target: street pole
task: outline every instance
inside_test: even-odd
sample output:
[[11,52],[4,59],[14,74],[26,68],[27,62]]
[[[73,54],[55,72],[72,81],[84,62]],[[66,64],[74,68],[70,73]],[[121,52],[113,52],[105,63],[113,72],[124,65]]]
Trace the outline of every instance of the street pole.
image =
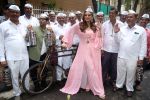
[[97,12],[99,12],[99,8],[100,4],[99,5],[99,0],[95,0],[97,1]]

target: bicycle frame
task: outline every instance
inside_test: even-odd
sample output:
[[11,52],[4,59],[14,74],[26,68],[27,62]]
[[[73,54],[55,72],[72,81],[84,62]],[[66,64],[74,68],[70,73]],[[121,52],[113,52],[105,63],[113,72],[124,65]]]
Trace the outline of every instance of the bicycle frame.
[[[51,48],[52,49],[54,47],[61,48],[61,46],[50,46],[48,49],[47,55],[46,56],[44,60],[44,64],[40,74],[40,79],[41,77],[43,72],[45,67],[46,67],[47,62],[48,62],[52,52]],[[58,51],[54,51],[58,53],[61,52],[72,51],[72,52],[72,53],[63,55],[55,56],[57,59],[57,57],[60,58],[58,57],[71,56],[76,54],[75,52],[74,54],[73,51],[78,49],[76,48],[79,47],[74,45],[75,49],[69,49],[70,50],[65,49]],[[57,63],[57,66],[63,69],[64,71],[65,69]]]

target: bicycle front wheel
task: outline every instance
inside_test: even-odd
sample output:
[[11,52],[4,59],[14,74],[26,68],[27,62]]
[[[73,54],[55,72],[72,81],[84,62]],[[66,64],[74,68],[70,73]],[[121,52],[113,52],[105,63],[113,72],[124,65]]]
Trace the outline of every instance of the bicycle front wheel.
[[[25,73],[23,77],[22,84],[23,88],[25,91],[26,92],[29,94],[38,94],[43,92],[47,90],[51,85],[53,81],[54,72],[50,65],[43,63],[45,62],[41,62],[39,63],[38,63],[30,67]],[[27,81],[29,77],[29,86],[26,86],[26,79]]]

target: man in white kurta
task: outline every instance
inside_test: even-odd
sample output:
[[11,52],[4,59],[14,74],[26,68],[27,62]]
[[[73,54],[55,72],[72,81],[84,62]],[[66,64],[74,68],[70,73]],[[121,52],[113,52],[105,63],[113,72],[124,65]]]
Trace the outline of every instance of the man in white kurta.
[[[21,92],[20,88],[19,87],[19,74],[21,74],[21,78],[23,78],[23,76],[26,71],[29,67],[29,61],[27,49],[25,41],[25,37],[26,33],[24,27],[20,24],[18,19],[20,14],[20,10],[18,6],[14,5],[12,5],[9,7],[10,13],[10,19],[6,21],[1,24],[0,25],[0,41],[1,39],[0,46],[0,60],[1,64],[5,65],[7,63],[11,71],[11,75],[13,87],[13,92],[15,96],[20,96]],[[26,81],[26,85],[28,88],[29,81],[28,77]]]
[[117,73],[117,60],[118,50],[119,44],[115,41],[114,32],[114,28],[117,24],[119,26],[117,27],[122,27],[123,25],[124,24],[120,21],[116,19],[117,11],[115,8],[111,8],[109,14],[109,20],[105,21],[102,25],[103,41],[103,46],[102,51],[103,49],[102,58],[102,68],[103,80],[104,86],[107,82],[108,78],[109,75],[110,79],[109,82],[114,86],[116,81]]
[[[57,46],[61,46],[61,39],[63,35],[63,33],[65,33],[67,27],[64,23],[64,14],[62,13],[58,13],[57,15],[57,19],[58,23],[56,25],[52,26],[52,29],[56,37],[56,44]],[[67,55],[66,57],[59,57],[58,60],[58,65],[61,65],[59,66],[63,67],[63,69],[58,66],[56,67],[56,77],[57,81],[60,81],[64,78],[66,78],[65,74],[63,70],[64,69],[68,69],[70,66],[70,61],[67,59],[69,59]],[[58,55],[58,56],[62,55],[66,55],[68,53],[66,52],[59,52]],[[59,51],[61,51],[62,49],[60,47],[56,49]]]
[[[40,25],[39,22],[39,21],[36,17],[32,16],[32,12],[33,6],[30,4],[25,4],[24,9],[25,14],[19,17],[19,20],[21,24],[24,24],[22,25],[26,28],[26,32],[29,30],[27,28],[30,26],[35,27]],[[27,46],[30,46],[30,44],[31,43],[27,42]]]
[[[67,26],[67,30],[68,30],[74,25],[77,23],[76,20],[77,19],[75,14],[71,12],[70,14],[69,12],[68,18],[68,22],[66,26]],[[80,40],[79,41],[79,37],[75,34],[73,41],[73,45],[78,45]]]
[[116,87],[118,88],[122,88],[124,84],[125,81],[126,83],[127,96],[131,97],[132,96],[132,92],[134,91],[133,87],[135,80],[135,76],[137,64],[142,64],[143,62],[143,58],[145,57],[147,48],[147,42],[146,33],[144,29],[145,28],[139,27],[141,26],[136,25],[136,16],[135,12],[131,10],[128,15],[127,20],[128,25],[121,28],[120,29],[119,33],[116,33],[118,38],[117,40],[119,41],[119,49],[118,53],[117,68],[117,74]]
[[56,24],[57,24],[55,12],[53,11],[52,10],[49,14],[49,23],[47,23],[51,26],[55,25]]
[[38,19],[36,17],[32,16],[32,12],[33,6],[32,5],[28,3],[29,4],[25,4],[24,9],[25,14],[19,17],[19,19],[20,23],[21,23],[25,26],[27,27],[29,24],[33,26],[39,26],[40,25]]

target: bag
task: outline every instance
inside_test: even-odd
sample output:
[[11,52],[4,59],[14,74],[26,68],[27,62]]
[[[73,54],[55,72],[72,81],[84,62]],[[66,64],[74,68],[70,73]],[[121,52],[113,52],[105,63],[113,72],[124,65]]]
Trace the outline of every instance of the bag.
[[10,69],[8,67],[4,67],[0,66],[0,92],[11,90],[12,88],[11,76]]
[[136,74],[136,80],[140,82],[143,80],[143,74],[144,74],[143,70],[143,66],[141,65],[137,65]]

